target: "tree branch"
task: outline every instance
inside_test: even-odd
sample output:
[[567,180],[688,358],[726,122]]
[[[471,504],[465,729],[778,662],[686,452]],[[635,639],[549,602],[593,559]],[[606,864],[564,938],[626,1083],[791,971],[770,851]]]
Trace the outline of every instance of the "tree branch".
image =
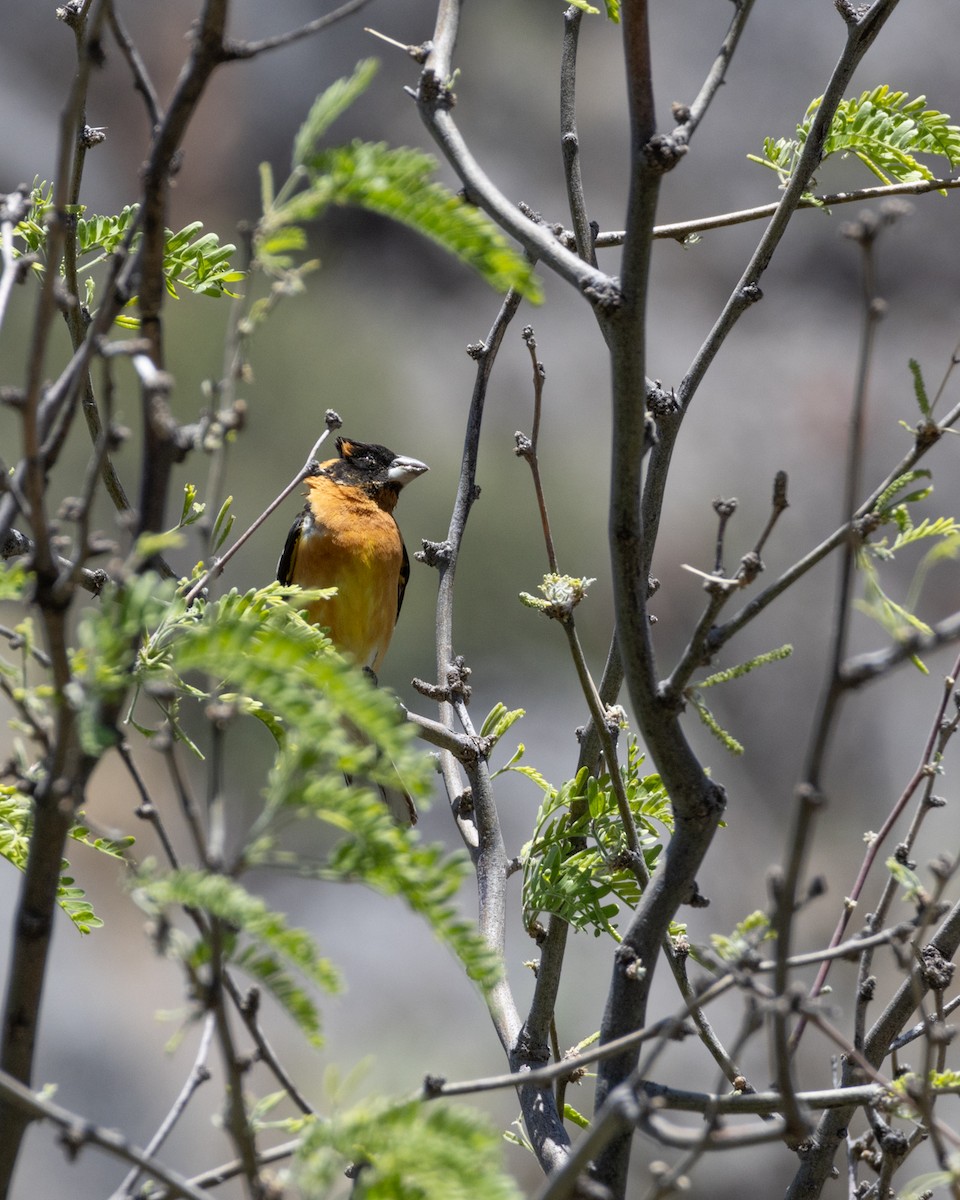
[[33,1091],[5,1072],[0,1072],[0,1094],[5,1108],[19,1111],[27,1121],[49,1121],[60,1127],[63,1132],[61,1141],[68,1154],[75,1155],[86,1145],[96,1146],[107,1151],[115,1157],[132,1164],[141,1172],[150,1176],[165,1186],[169,1197],[182,1197],[186,1200],[207,1200],[206,1195],[186,1179],[168,1168],[115,1131],[92,1124],[81,1116],[37,1095]]

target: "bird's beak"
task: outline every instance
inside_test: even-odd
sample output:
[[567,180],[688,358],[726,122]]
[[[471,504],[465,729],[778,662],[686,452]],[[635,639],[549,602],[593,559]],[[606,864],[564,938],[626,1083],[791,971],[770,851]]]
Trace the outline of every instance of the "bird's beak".
[[403,456],[396,456],[388,469],[388,481],[402,487],[429,470],[426,464],[418,460]]

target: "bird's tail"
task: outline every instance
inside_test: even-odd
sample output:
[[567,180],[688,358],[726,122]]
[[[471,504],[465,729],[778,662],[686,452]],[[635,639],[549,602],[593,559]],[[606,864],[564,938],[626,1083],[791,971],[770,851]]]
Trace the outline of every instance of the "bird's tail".
[[[397,824],[402,827],[412,827],[417,823],[419,815],[413,799],[404,787],[400,773],[391,761],[381,754],[378,758],[378,765],[387,762],[396,781],[395,785],[369,781],[369,785],[375,788]],[[358,745],[371,745],[370,740],[366,737],[350,722],[344,720],[344,726]],[[354,782],[362,784],[368,781],[345,775],[346,783],[351,786]]]

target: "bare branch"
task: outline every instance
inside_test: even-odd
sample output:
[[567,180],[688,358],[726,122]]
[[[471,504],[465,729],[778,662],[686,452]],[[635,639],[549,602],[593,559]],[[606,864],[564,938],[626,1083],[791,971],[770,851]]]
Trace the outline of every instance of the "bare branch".
[[299,28],[255,42],[246,42],[226,41],[224,48],[224,61],[246,60],[271,50],[288,46],[325,30],[368,5],[371,0],[350,0],[329,13],[310,22]]
[[169,1169],[115,1131],[95,1125],[80,1115],[38,1095],[4,1071],[0,1071],[0,1091],[6,1107],[14,1108],[31,1121],[50,1121],[63,1131],[62,1139],[71,1154],[76,1154],[86,1145],[99,1147],[115,1157],[134,1165],[142,1172],[164,1185],[170,1197],[182,1197],[186,1200],[206,1200],[205,1193],[174,1171]]

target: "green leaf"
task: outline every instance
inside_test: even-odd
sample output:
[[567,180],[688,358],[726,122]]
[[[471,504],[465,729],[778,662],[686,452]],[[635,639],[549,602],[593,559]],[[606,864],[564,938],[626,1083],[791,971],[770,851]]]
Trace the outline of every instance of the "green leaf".
[[304,1200],[317,1200],[328,1195],[349,1167],[359,1172],[359,1193],[367,1200],[519,1200],[521,1194],[515,1182],[501,1169],[502,1139],[485,1115],[437,1102],[393,1102],[382,1100],[363,1103],[309,1127],[294,1162],[294,1177]]
[[511,727],[514,723],[525,715],[525,709],[508,710],[502,702],[498,702],[482,722],[480,736],[492,738],[494,743],[499,740]]
[[285,962],[327,993],[338,993],[341,985],[340,976],[327,959],[321,956],[311,936],[304,930],[289,926],[282,914],[270,910],[263,900],[253,895],[237,882],[222,875],[189,869],[183,869],[155,878],[140,876],[135,894],[138,904],[154,914],[175,905],[206,913],[232,928],[239,936],[232,939],[227,959],[245,970],[272,993],[315,1045],[320,1042],[319,1017],[315,1005],[281,964]]
[[915,359],[911,358],[908,365],[913,377],[915,395],[922,416],[926,419],[931,418],[931,406],[928,398],[919,363]]
[[230,534],[236,517],[229,511],[234,500],[232,494],[225,499],[216,517],[211,537],[211,551],[214,555],[219,551]]
[[32,585],[33,576],[22,561],[14,561],[6,560],[0,562],[0,601],[22,601]]
[[701,690],[744,676],[755,669],[786,658],[792,654],[794,648],[789,643],[775,649],[756,656],[745,662],[718,672],[714,673],[697,683],[697,688]]
[[[203,227],[201,222],[194,222],[176,232],[166,231],[164,249],[164,281],[169,295],[177,298],[177,284],[192,292],[212,296],[233,295],[227,285],[240,281],[245,274],[231,265],[230,260],[236,248],[232,245],[220,245],[217,235],[210,233],[200,236]],[[93,309],[96,286],[94,271],[124,246],[129,246],[129,253],[136,253],[142,236],[137,229],[139,205],[128,205],[115,215],[84,215],[83,206],[77,206],[76,238],[77,250],[77,268],[87,307]],[[52,212],[52,190],[44,183],[33,186],[31,209],[26,218],[16,226],[14,252],[16,258],[28,253],[42,259],[46,251],[48,218]],[[117,324],[125,328],[138,328],[138,318],[127,314],[117,318]],[[134,296],[127,306],[137,303]]]
[[[0,785],[0,856],[21,871],[25,870],[33,831],[32,801],[12,787]],[[103,926],[103,921],[96,915],[85,894],[70,873],[70,863],[65,858],[61,861],[56,901],[81,935]],[[74,840],[113,857],[121,858],[125,849],[133,842],[133,838],[116,840],[93,838],[82,824],[78,823],[71,828],[70,835]]]
[[568,1103],[564,1104],[564,1120],[568,1121],[583,1129],[589,1128],[591,1123],[589,1119]]
[[920,879],[916,872],[892,856],[886,860],[886,866],[891,875],[904,892],[902,899],[909,903],[916,903],[925,893]]
[[738,924],[730,935],[710,934],[711,946],[723,962],[735,964],[749,961],[756,953],[758,947],[762,942],[776,937],[771,927],[768,915],[762,911],[756,910]]
[[311,189],[290,201],[291,210],[302,209],[304,217],[318,215],[329,204],[358,206],[405,224],[443,247],[479,273],[495,289],[502,292],[514,288],[535,304],[542,300],[542,290],[527,259],[509,244],[500,230],[485,214],[431,178],[436,166],[435,160],[417,149],[389,147],[385,144],[354,141],[350,145],[312,154],[306,164],[311,174]]
[[[960,127],[949,125],[949,115],[925,107],[925,96],[911,100],[906,92],[892,90],[885,84],[840,102],[825,139],[821,160],[838,153],[842,158],[853,153],[884,185],[895,181],[907,183],[935,178],[933,171],[918,156],[944,158],[950,170],[960,163]],[[764,139],[762,158],[750,154],[750,159],[777,171],[783,186],[792,177],[821,102],[822,96],[810,104],[794,139]]]
[[[528,930],[534,928],[541,913],[555,914],[578,930],[591,930],[596,937],[605,933],[619,941],[615,923],[622,906],[632,910],[640,899],[640,886],[630,865],[623,825],[608,775],[594,780],[584,768],[573,781],[547,791],[537,817],[533,840],[522,849],[524,923]],[[641,774],[643,758],[634,740],[630,741],[626,764],[621,767],[626,794],[640,838],[647,870],[652,872],[662,851],[662,832],[672,830],[673,820],[668,798],[659,776]]]
[[[146,678],[171,670],[177,677],[196,670],[213,678],[218,696],[238,695],[259,720],[269,721],[280,748],[267,780],[262,811],[251,830],[246,862],[250,865],[277,865],[326,879],[362,882],[386,894],[398,896],[428,921],[435,935],[458,955],[471,978],[487,989],[500,977],[501,963],[475,926],[461,915],[454,900],[467,868],[463,855],[450,855],[442,846],[422,844],[415,832],[396,826],[374,785],[397,787],[398,777],[409,794],[418,799],[427,795],[433,762],[414,742],[415,734],[389,693],[373,685],[364,673],[335,653],[324,634],[302,618],[289,601],[306,604],[310,593],[274,584],[245,594],[233,592],[204,607],[199,621],[192,611],[168,622],[141,656]],[[337,836],[326,855],[315,863],[283,856],[276,850],[277,834],[296,819],[323,821]]]
[[318,143],[329,127],[369,86],[377,72],[379,64],[375,58],[368,58],[358,63],[352,75],[338,80],[317,97],[295,138],[292,156],[293,168],[304,166],[308,157],[317,150]]
[[572,612],[586,597],[589,588],[596,580],[550,573],[545,575],[538,588],[542,594],[542,599],[525,592],[520,593],[519,598],[524,605],[539,611],[549,618],[563,621],[569,619]]
[[744,754],[744,746],[736,738],[723,728],[708,706],[704,703],[696,687],[685,690],[685,699],[692,704],[701,721],[705,726],[729,752],[737,756]]
[[889,519],[892,509],[892,501],[898,497],[898,504],[903,504],[925,498],[932,489],[928,486],[905,497],[900,495],[906,487],[920,479],[930,480],[931,472],[927,469],[912,469],[899,476],[882,492],[875,505],[875,511],[885,519]]

